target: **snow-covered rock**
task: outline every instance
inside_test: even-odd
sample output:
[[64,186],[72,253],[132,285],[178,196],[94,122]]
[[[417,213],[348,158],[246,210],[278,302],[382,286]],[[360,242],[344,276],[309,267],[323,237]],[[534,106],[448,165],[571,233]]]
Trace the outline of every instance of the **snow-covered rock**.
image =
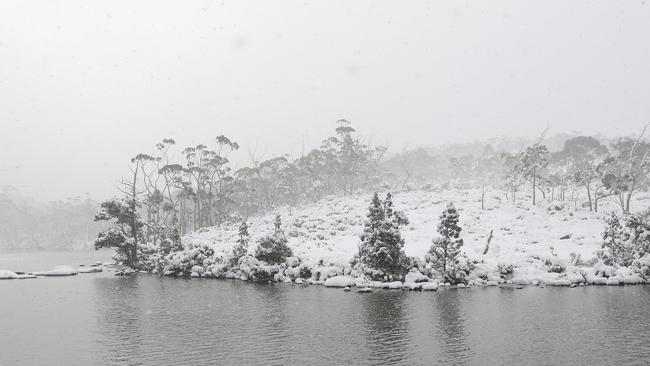
[[15,272],[7,270],[0,270],[0,279],[17,279],[20,277]]
[[435,291],[437,290],[439,286],[438,283],[433,282],[429,282],[422,285],[422,289],[425,291]]
[[324,282],[324,286],[327,287],[347,287],[354,286],[355,284],[355,280],[353,277],[347,276],[336,276],[328,279]]
[[42,272],[33,272],[32,275],[39,276],[50,276],[54,277],[61,276],[68,276],[77,275],[78,271],[74,268],[70,266],[56,266],[50,270]]
[[103,272],[103,269],[100,267],[83,267],[85,268],[81,268],[77,269],[77,272],[80,273],[96,273]]

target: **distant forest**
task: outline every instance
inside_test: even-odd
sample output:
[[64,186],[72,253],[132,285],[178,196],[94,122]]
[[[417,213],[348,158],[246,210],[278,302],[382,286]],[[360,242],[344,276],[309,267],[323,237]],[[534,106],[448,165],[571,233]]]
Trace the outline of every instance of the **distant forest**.
[[93,240],[105,225],[94,221],[94,216],[98,208],[99,203],[88,198],[79,197],[45,203],[21,195],[19,190],[13,187],[5,186],[0,190],[0,248],[5,249],[74,249],[91,248]]
[[339,120],[333,135],[323,140],[321,146],[298,157],[285,155],[263,159],[248,150],[248,167],[233,170],[229,157],[241,148],[238,143],[223,135],[196,146],[182,147],[172,138],[161,140],[151,151],[134,154],[130,162],[131,174],[121,179],[115,199],[100,204],[92,200],[79,198],[43,204],[21,197],[16,191],[6,190],[0,193],[0,248],[77,248],[91,245],[103,225],[92,221],[97,211],[113,210],[112,218],[121,211],[137,211],[143,224],[143,237],[136,240],[155,244],[162,239],[176,238],[196,230],[272,211],[281,205],[298,206],[317,201],[329,195],[347,195],[380,191],[479,189],[481,206],[487,197],[497,196],[514,204],[524,199],[534,203],[559,201],[584,209],[597,211],[599,202],[606,198],[615,199],[623,213],[629,212],[632,194],[648,187],[650,144],[644,139],[645,129],[636,136],[609,139],[571,134],[546,137],[543,131],[537,139],[493,138],[485,141],[429,147],[404,147],[396,152],[373,144],[371,139],[362,139],[349,121]]

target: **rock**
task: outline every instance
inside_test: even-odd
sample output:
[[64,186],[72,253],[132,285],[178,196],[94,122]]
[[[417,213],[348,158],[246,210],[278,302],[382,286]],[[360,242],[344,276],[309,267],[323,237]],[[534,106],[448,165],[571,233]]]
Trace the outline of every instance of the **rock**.
[[328,279],[324,282],[324,286],[327,287],[349,287],[354,286],[354,278],[349,276],[335,276]]
[[303,284],[304,282],[302,278],[297,278],[295,281],[296,284]]
[[393,282],[391,282],[387,284],[387,288],[390,289],[401,289],[403,288],[403,284],[401,282],[397,281]]
[[12,271],[6,270],[0,270],[0,279],[19,279],[18,274]]
[[461,289],[459,288],[464,288],[467,286],[465,285],[461,283],[462,284],[459,284],[455,287]]
[[78,274],[77,270],[69,266],[57,266],[52,269],[48,271],[42,273],[42,275],[47,276],[70,276]]
[[368,287],[365,287],[360,289],[356,292],[361,293],[369,293],[373,292],[372,288]]
[[571,238],[571,234],[567,234],[567,235],[561,237],[560,240],[567,240]]
[[96,273],[103,272],[102,268],[98,267],[88,267],[84,268],[81,268],[76,271],[79,273]]
[[422,290],[427,291],[436,291],[438,288],[438,284],[434,282],[429,282],[431,283],[426,283],[422,285]]
[[283,282],[286,283],[292,283],[292,281],[290,277],[286,277]]
[[344,290],[344,292],[350,292],[351,290],[351,288],[350,287],[346,287],[342,290]]
[[574,283],[569,286],[572,288],[578,287],[577,286],[577,284]]
[[409,272],[405,277],[405,283],[413,283],[428,282],[430,279],[426,276],[418,272]]

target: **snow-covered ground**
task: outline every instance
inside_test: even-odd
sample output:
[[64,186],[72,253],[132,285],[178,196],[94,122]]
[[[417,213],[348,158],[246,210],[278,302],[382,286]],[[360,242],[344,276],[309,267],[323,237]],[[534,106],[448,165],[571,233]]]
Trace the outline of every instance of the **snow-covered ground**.
[[[593,275],[593,268],[589,268],[601,247],[604,218],[608,213],[620,210],[613,199],[600,202],[599,213],[590,212],[588,208],[577,207],[571,202],[550,202],[540,197],[537,206],[532,206],[528,197],[520,193],[517,204],[505,200],[502,192],[487,192],[485,202],[485,211],[481,209],[479,190],[450,190],[442,192],[429,192],[419,191],[396,193],[393,198],[395,209],[405,212],[411,223],[402,229],[407,255],[422,258],[430,247],[432,239],[437,236],[438,217],[449,202],[453,202],[460,213],[464,251],[471,261],[478,262],[472,274],[473,282],[490,284],[507,281],[524,284],[541,283],[563,285],[585,282],[597,282],[601,280],[588,281]],[[274,215],[281,214],[289,245],[302,262],[311,266],[345,268],[357,252],[371,196],[364,196],[331,197],[312,205],[300,208],[281,208],[268,215],[249,219],[251,239],[249,253],[254,253],[256,240],[272,230]],[[183,239],[186,246],[210,245],[215,251],[215,256],[228,257],[237,239],[238,224],[204,229]],[[645,209],[650,195],[639,193],[631,206],[637,210]],[[641,282],[639,277],[615,273],[623,283]],[[493,229],[493,236],[488,253],[483,255],[487,239]],[[574,255],[581,256],[577,267],[570,264]],[[339,273],[334,270],[322,277],[330,277]]]

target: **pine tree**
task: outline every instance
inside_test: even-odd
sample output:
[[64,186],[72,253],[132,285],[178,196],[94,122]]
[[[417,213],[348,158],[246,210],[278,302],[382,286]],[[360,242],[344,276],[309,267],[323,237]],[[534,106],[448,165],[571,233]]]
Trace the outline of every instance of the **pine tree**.
[[387,194],[386,199],[382,202],[376,192],[369,207],[368,220],[365,225],[364,232],[361,236],[361,242],[357,259],[362,268],[361,269],[374,280],[392,280],[401,279],[406,273],[408,260],[403,250],[404,242],[399,231],[399,227],[407,222],[402,214],[394,212],[391,194]]
[[440,222],[437,229],[440,237],[433,240],[433,243],[429,251],[425,256],[425,260],[431,263],[431,267],[442,274],[445,280],[454,284],[458,283],[465,282],[465,278],[469,271],[469,265],[466,257],[460,252],[463,245],[463,239],[459,237],[462,229],[458,224],[459,220],[459,214],[451,202],[440,216]]
[[247,254],[250,237],[248,230],[248,224],[244,220],[239,227],[239,237],[237,243],[233,249],[232,254],[231,261],[231,266],[234,267],[238,265],[239,261],[243,256]]
[[280,215],[276,215],[274,222],[274,234],[265,237],[260,240],[255,254],[256,259],[274,265],[284,263],[288,257],[293,256],[292,250],[287,245],[288,241],[281,227],[281,219]]
[[606,228],[603,234],[602,250],[598,251],[598,255],[603,262],[607,265],[614,265],[629,266],[634,260],[634,249],[630,242],[630,235],[626,228],[616,214],[612,213],[606,220]]

